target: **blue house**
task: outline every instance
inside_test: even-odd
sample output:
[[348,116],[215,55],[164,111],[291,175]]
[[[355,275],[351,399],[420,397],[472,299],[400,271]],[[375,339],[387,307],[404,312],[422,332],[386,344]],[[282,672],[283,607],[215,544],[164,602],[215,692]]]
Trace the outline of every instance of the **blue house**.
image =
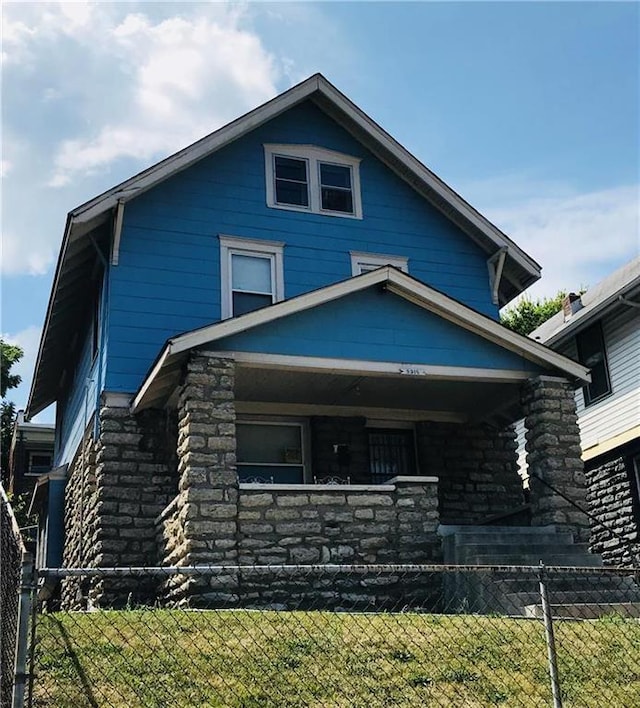
[[[66,477],[63,564],[71,566],[197,563],[408,562],[441,559],[439,527],[506,519],[524,506],[512,422],[527,418],[530,465],[576,502],[585,498],[573,390],[589,381],[588,369],[534,341],[501,327],[497,310],[541,276],[539,265],[318,73],[265,104],[69,213],[45,322],[28,409],[30,416],[57,402],[55,469]],[[534,483],[531,492],[531,524],[569,527],[578,538],[586,534],[587,522],[565,499]]]

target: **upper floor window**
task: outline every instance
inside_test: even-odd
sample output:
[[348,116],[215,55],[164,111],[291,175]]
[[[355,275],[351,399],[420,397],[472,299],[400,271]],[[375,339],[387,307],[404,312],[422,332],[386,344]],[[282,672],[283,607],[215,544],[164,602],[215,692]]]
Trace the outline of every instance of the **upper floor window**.
[[221,301],[222,319],[241,315],[270,305],[284,298],[283,269],[283,244],[279,242],[246,239],[220,235],[221,249]]
[[352,275],[356,276],[376,269],[386,265],[392,265],[408,274],[408,260],[406,257],[350,251]]
[[355,218],[362,218],[359,171],[360,159],[314,146],[304,145],[279,145],[269,144],[265,146],[265,170],[267,203],[269,207]]
[[600,322],[596,323],[577,334],[576,340],[579,362],[591,369],[591,383],[582,388],[586,407],[611,393],[611,388],[603,334]]

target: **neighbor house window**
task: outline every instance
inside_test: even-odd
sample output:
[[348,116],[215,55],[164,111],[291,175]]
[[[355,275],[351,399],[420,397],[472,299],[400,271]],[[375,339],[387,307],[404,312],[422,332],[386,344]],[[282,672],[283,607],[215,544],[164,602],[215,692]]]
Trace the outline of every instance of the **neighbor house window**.
[[578,334],[576,340],[579,362],[590,369],[592,382],[582,389],[586,406],[596,402],[611,393],[611,387],[602,328],[600,323],[596,323]]
[[304,424],[299,422],[238,421],[236,425],[237,457],[239,482],[287,483],[294,484],[303,484],[305,479]]
[[408,273],[408,261],[407,257],[350,251],[352,275],[354,276],[371,271],[386,265],[391,265],[407,273]]
[[221,299],[222,318],[235,317],[268,306],[284,298],[283,269],[283,243],[248,239],[220,235],[221,253],[221,282],[222,286]]
[[51,471],[52,459],[50,454],[31,452],[33,453],[29,453],[29,459],[28,474],[38,475]]
[[269,207],[356,218],[362,218],[359,171],[360,159],[314,146],[302,145],[265,145],[265,172],[267,203]]

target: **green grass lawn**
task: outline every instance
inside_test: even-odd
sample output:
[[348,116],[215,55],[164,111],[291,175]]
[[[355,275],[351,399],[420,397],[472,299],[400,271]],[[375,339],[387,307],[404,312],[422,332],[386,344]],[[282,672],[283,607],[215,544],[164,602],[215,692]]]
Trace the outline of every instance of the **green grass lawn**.
[[[453,616],[418,614],[344,614],[323,612],[131,610],[49,614],[38,617],[33,706],[72,708],[87,706],[115,706],[119,708],[223,706],[249,708],[291,706],[353,707],[424,706],[551,706],[544,628],[539,621],[465,615]],[[555,628],[565,706],[627,707],[640,706],[640,622],[612,618],[599,620],[557,622]]]

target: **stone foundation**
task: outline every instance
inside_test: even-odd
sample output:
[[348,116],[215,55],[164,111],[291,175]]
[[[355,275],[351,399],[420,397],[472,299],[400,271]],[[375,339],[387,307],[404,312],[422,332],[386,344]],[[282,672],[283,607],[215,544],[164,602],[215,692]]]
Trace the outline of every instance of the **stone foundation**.
[[[198,562],[215,550],[221,539],[230,565],[236,557],[238,565],[393,564],[428,564],[442,561],[440,538],[437,534],[437,479],[422,477],[393,479],[389,485],[240,485],[236,517],[224,522],[234,524],[237,531],[234,540],[226,536],[226,526],[221,526],[219,537],[206,505],[199,505],[199,514],[190,518],[190,538],[186,538],[180,516],[178,496],[157,520],[157,539],[165,546],[165,565],[186,565]],[[249,601],[281,602],[286,590],[298,585],[300,577],[284,574],[266,583],[256,574],[228,573],[214,576],[207,582],[180,575],[166,586],[166,598],[172,602],[221,606]],[[360,587],[360,578],[344,576],[343,587],[351,581],[363,599],[370,596]],[[306,588],[307,601],[312,601],[313,593]],[[227,559],[217,557],[214,564],[220,564]]]
[[605,565],[640,566],[640,537],[639,533],[640,513],[633,487],[635,473],[632,460],[634,455],[640,454],[640,444],[637,440],[633,445],[625,449],[618,449],[609,454],[590,461],[585,468],[588,510],[596,518],[591,520],[591,551],[602,555]]
[[[156,565],[155,519],[177,492],[177,482],[174,461],[175,439],[171,417],[162,411],[147,411],[133,417],[127,408],[102,405],[99,414],[99,435],[97,441],[92,441],[93,424],[89,426],[84,443],[71,467],[66,489],[65,514],[65,549],[63,564],[68,567],[149,566]],[[156,595],[155,581],[145,584],[133,579],[110,579],[67,581],[62,596],[63,607],[78,607],[85,603],[108,606],[148,600]],[[80,582],[82,593],[76,591]]]
[[439,480],[439,512],[441,524],[476,524],[489,517],[510,513],[524,504],[523,488],[517,469],[517,446],[513,429],[498,429],[485,424],[475,425],[429,422],[422,422],[417,425],[417,441],[419,465],[423,472],[437,476]]

